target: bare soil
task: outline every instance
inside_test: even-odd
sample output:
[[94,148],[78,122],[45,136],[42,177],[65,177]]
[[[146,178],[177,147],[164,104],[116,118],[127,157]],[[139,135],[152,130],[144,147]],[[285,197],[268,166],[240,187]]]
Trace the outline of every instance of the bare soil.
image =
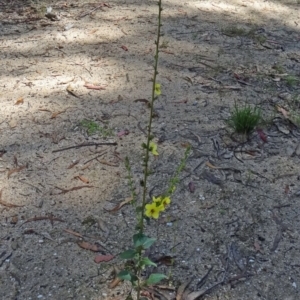
[[[122,266],[117,254],[130,247],[135,224],[135,213],[128,203],[119,209],[111,210],[130,197],[124,158],[129,156],[137,191],[141,196],[142,150],[149,111],[146,101],[150,99],[158,8],[156,1],[137,0],[100,2],[94,1],[11,1],[0,2],[0,157],[0,299],[125,299],[130,285],[121,282],[115,287],[110,286]],[[284,300],[299,300],[300,273],[299,238],[300,222],[299,181],[300,131],[298,126],[300,65],[299,1],[230,0],[216,1],[163,1],[163,21],[158,81],[162,87],[162,94],[156,103],[153,131],[160,155],[151,161],[152,174],[149,183],[149,197],[163,193],[182,158],[187,144],[191,145],[192,149],[170,207],[158,222],[152,221],[147,225],[147,233],[158,240],[148,254],[159,266],[150,272],[162,272],[171,278],[149,299],[174,299],[179,285],[189,282],[188,293],[199,290],[198,297],[185,297],[181,299]],[[238,135],[226,124],[235,104],[242,106],[246,104],[260,106],[265,122],[247,138]],[[100,255],[117,255],[113,260],[97,263]],[[46,6],[53,9],[45,16]]]

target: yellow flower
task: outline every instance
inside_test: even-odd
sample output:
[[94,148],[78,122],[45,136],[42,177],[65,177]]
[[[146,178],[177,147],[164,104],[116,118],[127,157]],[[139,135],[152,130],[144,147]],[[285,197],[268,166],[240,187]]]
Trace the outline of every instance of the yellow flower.
[[157,203],[158,201],[160,203],[162,199],[161,196],[157,197],[158,198],[154,197],[152,198],[153,202]]
[[164,208],[171,203],[171,201],[170,197],[165,197],[164,199],[163,197],[161,204]]
[[159,215],[160,211],[161,213],[161,208],[154,202],[150,204],[146,204],[145,209],[146,209],[145,214],[147,217],[151,218],[158,219]]
[[153,155],[159,155],[157,151],[157,146],[154,142],[150,142],[150,146],[149,144],[150,148],[150,150]]
[[155,85],[155,93],[158,97],[161,93],[161,85],[157,83]]

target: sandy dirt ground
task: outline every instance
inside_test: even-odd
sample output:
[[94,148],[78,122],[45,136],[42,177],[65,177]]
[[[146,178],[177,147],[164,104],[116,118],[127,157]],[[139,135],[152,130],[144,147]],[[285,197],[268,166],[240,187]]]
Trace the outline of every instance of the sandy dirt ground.
[[[152,220],[145,231],[158,240],[148,254],[159,266],[148,272],[162,272],[170,277],[159,287],[153,287],[152,299],[176,299],[249,300],[299,300],[300,272],[300,202],[299,165],[300,147],[300,12],[299,1],[227,0],[173,0],[163,2],[163,21],[158,81],[162,87],[162,93],[155,105],[153,131],[160,155],[151,161],[152,174],[149,179],[149,197],[163,193],[182,158],[187,144],[191,145],[192,149],[170,207],[158,222]],[[117,254],[130,247],[135,223],[133,208],[127,203],[118,210],[118,205],[130,197],[124,158],[129,156],[137,191],[141,196],[142,150],[149,111],[146,101],[150,100],[158,7],[156,1],[137,0],[119,1],[10,1],[0,2],[0,244],[0,299],[102,299],[125,300],[130,286],[125,283],[114,284],[115,273],[123,267]],[[235,134],[226,122],[235,104],[261,107],[264,123],[246,139]],[[189,283],[184,296],[179,298],[177,290],[183,283]],[[104,256],[113,259],[100,263]]]

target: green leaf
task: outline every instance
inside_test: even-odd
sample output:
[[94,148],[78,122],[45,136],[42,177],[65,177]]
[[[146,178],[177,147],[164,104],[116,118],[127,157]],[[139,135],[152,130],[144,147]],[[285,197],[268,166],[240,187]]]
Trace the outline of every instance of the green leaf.
[[123,259],[131,259],[135,257],[136,253],[136,251],[132,249],[128,249],[130,250],[127,250],[120,254],[120,257]]
[[153,238],[149,238],[143,234],[139,233],[133,236],[134,247],[136,248],[141,247],[144,249],[146,249],[150,247],[156,240]]
[[146,238],[148,239],[144,242],[143,247],[145,249],[149,249],[147,248],[151,247],[151,245],[157,240],[154,238]]
[[119,278],[123,280],[125,280],[129,281],[133,283],[134,282],[138,280],[136,279],[138,279],[136,275],[133,274],[126,270],[122,270],[117,276]]
[[146,257],[142,258],[142,259],[140,263],[141,263],[141,266],[146,266],[151,265],[156,267],[157,265],[147,257]]
[[163,274],[155,273],[153,275],[152,273],[146,281],[146,284],[151,285],[156,284],[162,280],[163,279],[167,278],[167,276]]

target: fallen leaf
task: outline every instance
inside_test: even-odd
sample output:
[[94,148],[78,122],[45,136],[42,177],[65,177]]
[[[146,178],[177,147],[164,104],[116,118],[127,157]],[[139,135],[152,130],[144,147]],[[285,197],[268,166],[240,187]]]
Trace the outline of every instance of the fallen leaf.
[[81,234],[69,229],[64,229],[64,231],[77,237],[83,238],[83,236]]
[[123,137],[121,136],[128,135],[129,134],[129,130],[125,129],[126,130],[122,130],[119,132],[117,134],[118,137]]
[[102,247],[96,244],[92,244],[88,242],[84,241],[80,241],[76,244],[78,244],[78,246],[86,250],[89,250],[94,252],[98,252],[102,250],[103,250]]
[[122,208],[123,206],[131,202],[133,199],[134,198],[130,197],[128,198],[127,198],[123,201],[117,205],[117,206],[110,210],[106,210],[110,212],[115,212]]
[[182,300],[183,298],[184,291],[185,291],[187,287],[190,283],[190,281],[189,281],[187,282],[186,282],[180,285],[177,291],[176,298],[176,300]]
[[10,178],[10,176],[14,173],[20,172],[21,171],[26,168],[26,166],[22,166],[17,168],[16,168],[8,171],[8,178]]
[[208,161],[207,160],[206,164],[209,168],[214,169],[219,169],[219,168],[215,166]]
[[87,83],[87,84],[84,85],[84,87],[88,88],[86,89],[101,90],[105,90],[105,87],[101,86],[99,86],[92,84]]
[[24,103],[24,99],[25,98],[22,97],[18,98],[18,99],[15,103],[14,105],[19,105]]
[[81,180],[83,182],[88,184],[89,182],[89,181],[86,177],[78,175],[79,176],[76,176],[73,178]]
[[98,227],[104,232],[106,236],[109,234],[109,230],[107,226],[106,226],[104,221],[100,218],[97,220]]
[[263,130],[258,128],[257,131],[258,134],[261,140],[265,143],[267,143],[268,139],[267,141],[267,136],[263,131]]
[[97,255],[94,259],[95,264],[96,263],[105,262],[111,261],[110,260],[114,259],[115,256],[111,255]]
[[124,45],[121,46],[121,47],[124,51],[128,51],[128,48]]
[[189,182],[188,187],[189,187],[189,191],[192,193],[196,192],[195,191],[195,184],[193,182]]
[[283,108],[279,106],[276,106],[278,112],[281,112],[284,117],[286,118],[290,117],[288,116],[289,114],[290,113]]
[[109,288],[112,289],[116,287],[122,280],[120,278],[116,277],[115,277],[111,283],[109,284]]

